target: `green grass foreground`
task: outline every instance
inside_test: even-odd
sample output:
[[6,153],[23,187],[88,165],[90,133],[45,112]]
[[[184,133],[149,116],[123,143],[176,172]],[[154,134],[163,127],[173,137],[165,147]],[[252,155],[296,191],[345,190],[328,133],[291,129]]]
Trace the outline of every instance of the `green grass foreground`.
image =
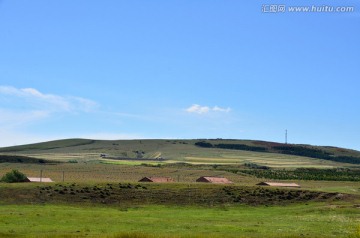
[[0,237],[119,237],[137,238],[160,237],[298,237],[360,237],[359,217],[360,213],[359,208],[349,205],[330,205],[323,203],[312,203],[308,205],[304,204],[296,205],[268,207],[264,206],[252,207],[248,206],[212,207],[170,206],[151,205],[147,206],[127,207],[79,206],[57,205],[0,205]]

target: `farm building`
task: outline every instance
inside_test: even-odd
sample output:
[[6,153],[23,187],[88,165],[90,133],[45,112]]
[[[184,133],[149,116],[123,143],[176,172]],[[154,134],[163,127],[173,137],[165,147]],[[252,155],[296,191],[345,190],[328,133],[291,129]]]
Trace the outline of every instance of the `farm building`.
[[225,184],[232,183],[231,181],[226,178],[222,177],[221,177],[204,176],[199,178],[195,181],[198,182],[215,183],[221,184]]
[[53,182],[50,178],[46,178],[34,177],[27,177],[30,182]]
[[301,186],[295,183],[285,183],[269,182],[262,182],[257,184],[257,185],[263,186],[267,186],[282,187],[295,187],[299,188]]
[[139,182],[152,182],[159,183],[174,182],[174,181],[172,178],[168,177],[145,177],[141,179],[140,178]]

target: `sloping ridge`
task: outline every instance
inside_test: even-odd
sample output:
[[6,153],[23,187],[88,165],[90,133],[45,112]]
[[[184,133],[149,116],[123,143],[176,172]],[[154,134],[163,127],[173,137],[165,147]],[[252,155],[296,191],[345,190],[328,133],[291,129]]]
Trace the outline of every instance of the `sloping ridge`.
[[[55,149],[68,148],[72,147],[74,151],[83,152],[85,148],[81,146],[92,147],[96,147],[96,151],[100,151],[104,148],[107,147],[114,151],[120,150],[117,148],[112,148],[125,143],[127,152],[131,152],[133,150],[137,150],[143,146],[147,146],[146,152],[149,153],[146,157],[147,158],[156,152],[161,153],[164,148],[169,149],[169,145],[171,145],[171,149],[176,152],[180,149],[185,151],[193,149],[195,146],[210,150],[214,148],[220,149],[252,151],[256,152],[282,154],[301,156],[311,158],[327,160],[344,163],[355,164],[360,164],[360,151],[330,146],[317,146],[298,144],[290,144],[253,140],[218,139],[172,140],[102,140],[80,139],[77,138],[73,139],[67,139],[10,147],[0,148],[0,153],[15,152],[25,152],[43,151]],[[91,146],[91,144],[96,144],[96,146]]]
[[25,145],[16,146],[0,148],[0,152],[15,152],[33,150],[48,150],[60,148],[74,147],[84,145],[92,144],[96,141],[95,140],[85,139],[66,139],[62,140],[59,140],[44,142],[37,143]]
[[194,144],[200,147],[207,148],[211,149],[212,148],[232,150],[239,150],[259,152],[284,154],[307,157],[311,158],[327,160],[344,163],[355,164],[360,164],[360,153],[359,151],[341,148],[326,146],[317,146],[298,144],[287,144],[271,142],[259,141],[251,141],[217,140],[202,140]]

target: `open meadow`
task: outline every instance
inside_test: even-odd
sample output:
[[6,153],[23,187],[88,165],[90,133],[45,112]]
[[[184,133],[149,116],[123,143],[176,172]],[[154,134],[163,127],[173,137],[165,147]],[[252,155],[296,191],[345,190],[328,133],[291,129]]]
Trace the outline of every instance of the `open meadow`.
[[[358,177],[358,164],[288,154],[232,149],[198,147],[193,140],[170,141],[166,140],[132,141],[112,141],[66,140],[61,141],[0,149],[3,158],[7,158],[6,162],[0,163],[0,176],[15,169],[31,177],[50,177],[54,183],[18,183],[12,184],[0,183],[0,237],[136,237],[140,238],[155,237],[317,237],[360,237],[360,183]],[[302,188],[277,188],[256,186],[260,181],[297,182]],[[201,176],[226,177],[234,183],[226,185],[216,184],[205,184],[194,182]],[[174,183],[138,183],[144,176],[173,177]],[[302,169],[313,179],[295,177],[297,169]],[[340,156],[357,156],[356,152],[342,150]],[[262,176],[281,175],[283,179],[272,179]],[[248,146],[253,146],[254,142],[240,141]],[[35,159],[27,161],[25,157],[15,156],[29,156]],[[320,180],[318,175],[324,172],[326,176]],[[313,167],[320,170],[306,170]],[[344,176],[351,172],[354,176]],[[221,140],[222,143],[235,143]],[[15,161],[9,162],[9,158]]]
[[277,206],[273,207],[225,206],[218,207],[170,206],[155,205],[120,207],[52,205],[8,205],[0,207],[1,220],[0,225],[0,236],[7,237],[145,237],[286,237],[356,237],[359,221],[359,215],[353,208],[339,204],[328,205],[321,203],[313,203],[306,205],[290,205],[285,207]]

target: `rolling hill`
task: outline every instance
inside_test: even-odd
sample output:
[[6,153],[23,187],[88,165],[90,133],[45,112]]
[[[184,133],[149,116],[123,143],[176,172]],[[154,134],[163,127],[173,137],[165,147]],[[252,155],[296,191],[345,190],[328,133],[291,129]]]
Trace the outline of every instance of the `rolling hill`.
[[360,152],[348,149],[328,146],[320,146],[276,143],[263,141],[247,140],[209,139],[179,140],[100,140],[78,139],[66,139],[33,144],[0,148],[0,154],[29,156],[43,159],[65,161],[71,160],[84,161],[102,161],[108,163],[124,163],[124,161],[129,161],[142,163],[146,162],[167,163],[179,162],[195,164],[236,164],[253,163],[266,166],[283,168],[290,167],[333,167],[356,166],[360,165]]

